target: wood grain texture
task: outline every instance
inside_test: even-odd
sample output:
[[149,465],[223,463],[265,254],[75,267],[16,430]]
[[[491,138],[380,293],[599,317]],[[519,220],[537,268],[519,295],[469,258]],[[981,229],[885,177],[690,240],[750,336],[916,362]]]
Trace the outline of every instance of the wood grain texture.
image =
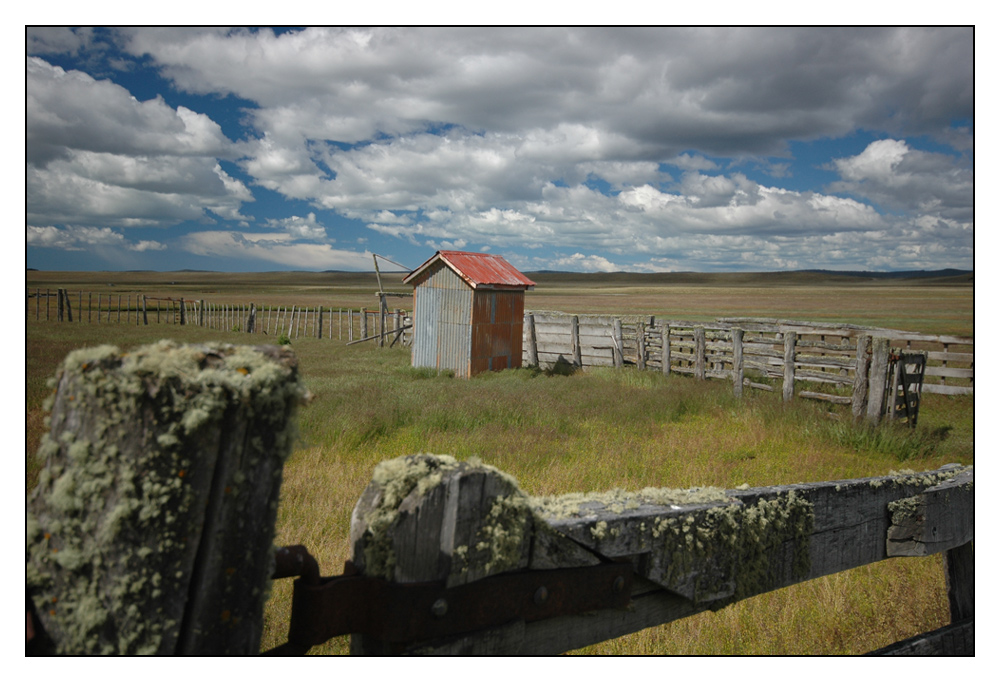
[[47,464],[28,502],[27,584],[42,622],[58,653],[256,654],[270,571],[270,557],[282,467],[292,445],[291,417],[306,391],[298,384],[297,363],[290,350],[275,347],[185,346],[164,342],[125,353],[108,346],[71,352],[59,370],[50,431],[40,447]]

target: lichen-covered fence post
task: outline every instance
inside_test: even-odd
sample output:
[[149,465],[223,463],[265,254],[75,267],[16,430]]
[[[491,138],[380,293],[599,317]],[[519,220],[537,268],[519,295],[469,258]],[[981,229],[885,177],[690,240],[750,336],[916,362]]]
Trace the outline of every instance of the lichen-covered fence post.
[[51,432],[44,437],[38,454],[46,463],[27,505],[27,586],[41,632],[35,645],[44,652],[70,654],[252,654],[258,652],[263,610],[272,569],[272,545],[282,467],[294,439],[293,412],[306,394],[298,379],[297,362],[290,350],[271,346],[189,345],[162,342],[125,353],[110,345],[69,353],[57,372],[51,406]]
[[[352,636],[351,653],[556,654],[724,606],[762,593],[896,556],[918,556],[947,551],[956,564],[948,578],[961,586],[950,590],[957,631],[924,633],[931,650],[951,654],[972,652],[971,544],[974,512],[972,467],[949,465],[932,472],[892,474],[873,478],[726,490],[715,488],[651,489],[532,498],[509,476],[478,461],[423,454],[380,463],[351,516],[352,563],[366,576],[398,584],[440,584],[440,597],[423,605],[419,614],[393,610],[393,623],[403,618],[416,625],[414,638],[387,641],[363,634]],[[593,599],[607,599],[624,589],[629,598],[613,606],[582,608],[574,591],[593,591]],[[587,589],[567,587],[566,570],[594,577]],[[602,570],[625,567],[629,579],[601,582]],[[529,590],[498,590],[491,585],[517,585],[523,579]]]

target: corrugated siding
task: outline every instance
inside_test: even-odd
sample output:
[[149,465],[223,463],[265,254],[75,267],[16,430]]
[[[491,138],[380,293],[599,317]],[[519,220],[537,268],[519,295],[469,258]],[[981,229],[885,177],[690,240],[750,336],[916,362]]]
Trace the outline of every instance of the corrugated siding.
[[452,271],[442,264],[423,277],[415,290],[414,335],[412,362],[414,367],[430,367],[453,370],[457,376],[470,377],[472,302],[472,290]]
[[472,325],[471,372],[474,375],[486,370],[497,370],[521,366],[524,296],[522,291],[488,291],[478,290],[473,305]]

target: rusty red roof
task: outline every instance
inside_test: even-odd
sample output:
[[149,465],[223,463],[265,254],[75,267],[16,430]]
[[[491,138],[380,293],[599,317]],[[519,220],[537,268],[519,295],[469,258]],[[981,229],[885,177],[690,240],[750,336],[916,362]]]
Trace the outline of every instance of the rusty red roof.
[[485,253],[454,251],[437,251],[435,255],[404,278],[403,283],[410,283],[439,261],[447,265],[473,288],[512,288],[531,289],[536,283],[527,278],[501,256]]

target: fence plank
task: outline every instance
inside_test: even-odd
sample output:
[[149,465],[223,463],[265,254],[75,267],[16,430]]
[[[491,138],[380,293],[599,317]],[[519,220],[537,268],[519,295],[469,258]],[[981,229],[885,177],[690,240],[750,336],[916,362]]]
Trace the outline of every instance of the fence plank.
[[165,342],[123,353],[108,346],[71,352],[59,368],[50,429],[40,448],[47,464],[28,503],[27,587],[54,652],[69,654],[252,654],[258,651],[282,465],[292,446],[292,415],[305,390],[298,383],[295,355],[276,347],[188,346]]

